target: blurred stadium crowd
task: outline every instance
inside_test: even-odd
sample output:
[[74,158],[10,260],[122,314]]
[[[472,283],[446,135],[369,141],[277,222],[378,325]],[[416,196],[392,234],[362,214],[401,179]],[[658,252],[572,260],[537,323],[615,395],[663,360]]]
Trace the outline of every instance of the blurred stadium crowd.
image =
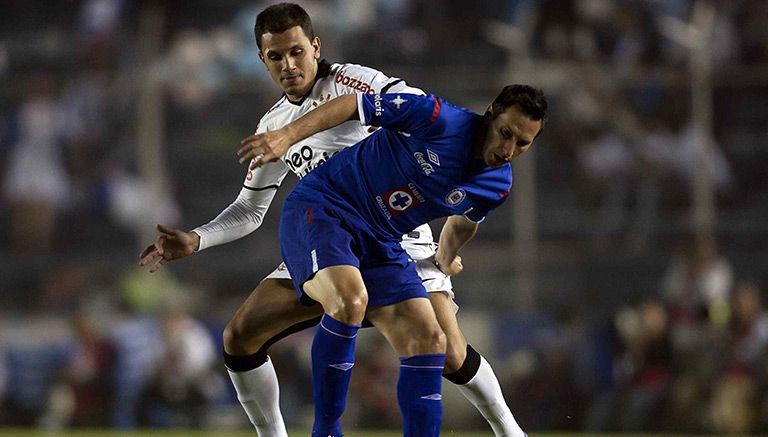
[[[551,119],[535,148],[535,202],[507,207],[488,219],[464,254],[466,271],[455,279],[460,320],[471,339],[494,364],[513,413],[525,430],[731,432],[768,432],[768,311],[766,290],[768,251],[768,2],[761,0],[311,0],[301,2],[312,16],[327,59],[370,65],[481,113],[501,83],[524,82],[542,87],[551,99]],[[258,60],[252,29],[256,13],[269,3],[228,0],[74,0],[59,2],[3,0],[0,24],[0,426],[70,427],[248,427],[223,370],[220,333],[228,318],[261,278],[278,264],[277,214],[272,212],[256,235],[172,264],[152,276],[137,267],[139,249],[152,241],[155,222],[190,229],[211,219],[236,196],[245,173],[234,157],[240,141],[280,95]],[[380,336],[368,331],[360,344],[346,420],[355,427],[398,427],[399,415],[394,394],[397,361]],[[273,346],[272,354],[281,382],[282,403],[289,427],[304,427],[312,419],[308,332]],[[522,306],[517,298],[513,230],[514,208],[535,207],[537,252],[530,266],[536,273],[531,301]],[[708,84],[713,123],[699,137],[693,121],[692,49],[702,38],[711,70]],[[699,172],[710,174],[717,207],[712,231],[691,226],[693,184]],[[483,419],[455,394],[446,393],[446,427],[483,429]],[[713,147],[705,166],[696,163],[696,143],[704,138]],[[277,208],[292,184],[287,182],[275,202]],[[700,15],[707,28],[692,26]]]

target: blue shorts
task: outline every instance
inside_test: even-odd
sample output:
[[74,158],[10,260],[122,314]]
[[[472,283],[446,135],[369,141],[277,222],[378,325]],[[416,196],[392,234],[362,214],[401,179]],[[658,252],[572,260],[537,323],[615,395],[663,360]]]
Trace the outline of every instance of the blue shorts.
[[358,268],[365,283],[368,295],[368,307],[375,308],[419,297],[427,298],[427,293],[417,272],[415,263],[401,247],[399,239],[382,237],[373,232],[369,225],[353,211],[326,202],[321,194],[315,194],[311,200],[294,192],[286,200],[281,214],[280,227],[281,252],[301,301],[307,305],[314,301],[303,292],[302,285],[318,271],[327,267],[339,265],[350,265]]

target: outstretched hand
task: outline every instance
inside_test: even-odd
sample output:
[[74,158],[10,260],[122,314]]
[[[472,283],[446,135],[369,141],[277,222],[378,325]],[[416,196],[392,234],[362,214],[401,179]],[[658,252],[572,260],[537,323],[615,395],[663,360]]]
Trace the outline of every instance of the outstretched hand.
[[150,265],[149,272],[152,273],[159,269],[167,262],[176,259],[182,258],[189,255],[199,248],[199,237],[196,233],[183,231],[158,224],[156,227],[160,234],[154,243],[141,252],[139,265],[142,266]]
[[250,135],[241,141],[242,146],[237,153],[240,165],[250,160],[249,170],[252,170],[279,159],[288,149],[291,145],[283,129]]

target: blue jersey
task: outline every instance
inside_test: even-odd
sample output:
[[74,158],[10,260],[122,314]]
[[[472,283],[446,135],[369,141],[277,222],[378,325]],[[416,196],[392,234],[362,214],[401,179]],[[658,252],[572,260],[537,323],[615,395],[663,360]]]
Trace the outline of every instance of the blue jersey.
[[383,128],[338,155],[300,181],[292,196],[310,197],[327,202],[344,211],[358,215],[384,236],[397,238],[419,225],[437,218],[453,215],[462,215],[478,223],[489,213],[505,201],[512,185],[512,169],[509,163],[493,169],[474,156],[475,136],[482,123],[482,116],[460,107],[455,106],[433,95],[381,94],[358,94],[358,108],[362,124]]

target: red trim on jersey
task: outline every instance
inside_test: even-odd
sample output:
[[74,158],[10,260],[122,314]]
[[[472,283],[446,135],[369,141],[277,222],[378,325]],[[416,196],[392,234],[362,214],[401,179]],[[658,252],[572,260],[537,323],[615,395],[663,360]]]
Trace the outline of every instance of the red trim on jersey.
[[513,184],[510,184],[509,188],[505,191],[501,193],[499,193],[499,198],[502,198],[507,196],[510,192],[513,186]]
[[307,222],[308,224],[312,224],[313,220],[312,212],[313,214],[312,208],[308,208],[307,217]]
[[440,100],[436,97],[438,96],[433,95],[433,97],[435,101],[435,105],[431,118],[431,122],[434,123],[438,117],[440,112],[441,106]]

